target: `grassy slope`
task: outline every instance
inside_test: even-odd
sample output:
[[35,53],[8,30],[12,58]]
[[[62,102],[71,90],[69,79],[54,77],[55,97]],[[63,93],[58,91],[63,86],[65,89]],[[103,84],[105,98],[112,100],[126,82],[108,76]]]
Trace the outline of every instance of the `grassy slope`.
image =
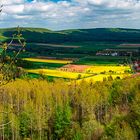
[[[140,43],[140,30],[132,29],[109,28],[88,29],[69,30],[57,31],[52,31],[47,29],[39,28],[21,28],[21,31],[28,44],[29,47],[28,47],[32,52],[36,52],[39,48],[42,54],[46,47],[46,52],[48,48],[48,47],[52,48],[50,46],[46,45],[47,46],[42,45],[42,46],[35,43],[47,43],[58,44],[73,45],[82,46],[79,48],[75,48],[74,51],[78,51],[78,55],[80,50],[83,52],[94,53],[90,51],[95,51],[108,48],[117,48],[119,44],[124,43]],[[0,29],[0,41],[5,40],[9,38],[16,32],[17,32],[17,28],[11,28],[7,29]],[[69,52],[70,55],[73,54],[73,49],[68,49],[67,47],[67,50],[65,51]]]
[[[72,42],[76,42],[95,41],[110,41],[115,42],[113,41],[126,42],[140,42],[139,40],[140,38],[140,30],[132,29],[125,29],[113,28],[109,29],[109,28],[90,29],[86,29],[70,30],[56,31],[52,31],[47,29],[37,28],[21,28],[21,32],[22,31],[24,37],[26,38],[27,42],[36,42],[57,43]],[[9,37],[18,29],[14,28],[10,28],[8,29],[0,29],[0,34],[4,36]],[[39,38],[36,38],[37,37]]]

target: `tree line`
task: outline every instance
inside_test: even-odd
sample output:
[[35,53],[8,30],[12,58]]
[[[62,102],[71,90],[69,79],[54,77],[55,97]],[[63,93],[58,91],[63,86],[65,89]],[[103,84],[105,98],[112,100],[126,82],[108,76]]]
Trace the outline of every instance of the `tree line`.
[[11,82],[6,85],[0,87],[0,109],[1,113],[0,120],[0,129],[0,133],[1,139],[6,140],[20,140],[24,139],[41,140],[136,140],[140,139],[140,78],[136,78],[132,79],[131,78],[123,80],[118,79],[114,81],[106,81],[103,83],[98,82],[96,83],[88,83],[83,80],[80,84],[75,82],[67,83],[62,80],[57,80],[53,82],[48,82],[44,80],[38,79],[31,80],[27,79],[21,80],[21,79]]

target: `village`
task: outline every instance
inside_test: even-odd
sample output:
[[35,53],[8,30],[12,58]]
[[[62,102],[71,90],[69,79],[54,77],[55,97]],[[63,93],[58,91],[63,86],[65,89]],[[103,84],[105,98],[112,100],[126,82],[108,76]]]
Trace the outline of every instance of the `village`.
[[106,50],[98,51],[96,54],[96,56],[139,56],[140,54],[140,50],[138,49],[104,49]]

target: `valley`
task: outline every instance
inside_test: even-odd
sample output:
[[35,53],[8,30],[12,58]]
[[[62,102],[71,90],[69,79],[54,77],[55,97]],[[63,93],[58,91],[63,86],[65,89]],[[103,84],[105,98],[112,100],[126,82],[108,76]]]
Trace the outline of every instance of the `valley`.
[[[63,78],[69,80],[80,80],[89,79],[95,81],[93,82],[107,80],[111,77],[113,79],[119,78],[120,79],[127,77],[135,73],[134,62],[140,58],[140,51],[139,44],[140,30],[132,29],[106,29],[108,28],[96,29],[69,30],[59,31],[53,31],[45,29],[29,28],[21,28],[21,32],[27,43],[25,52],[22,52],[19,56],[17,63],[18,66],[23,68],[28,74],[26,75],[36,75],[32,77],[41,77],[38,75],[43,75],[46,77],[51,77],[51,79],[59,78]],[[10,36],[15,32],[16,32],[16,28],[9,29],[0,30],[1,38],[2,41],[4,37],[8,42]],[[9,53],[11,56],[13,51],[17,51],[18,45],[15,40],[13,45],[9,47]],[[33,39],[36,38],[36,40]]]

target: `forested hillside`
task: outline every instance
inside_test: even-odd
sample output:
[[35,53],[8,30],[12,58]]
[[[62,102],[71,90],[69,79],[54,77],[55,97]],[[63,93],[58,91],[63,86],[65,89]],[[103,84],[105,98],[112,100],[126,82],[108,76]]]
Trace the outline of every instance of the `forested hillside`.
[[17,140],[27,138],[35,140],[139,140],[140,138],[140,78],[130,78],[123,80],[107,81],[103,83],[98,83],[93,84],[92,81],[90,84],[83,81],[80,85],[75,82],[68,84],[62,80],[58,80],[53,83],[41,80],[17,80],[2,87],[1,88],[0,100],[1,120],[0,124],[5,124],[3,131],[0,131],[0,136],[2,136],[4,140],[10,139]]
[[[120,42],[140,42],[140,30],[134,29],[128,29],[114,28],[110,28],[84,29],[70,30],[56,31],[52,31],[47,29],[35,28],[21,28],[23,36],[27,41],[29,43],[60,43],[71,42],[75,42],[96,41],[102,41],[107,42],[105,41]],[[0,39],[5,38],[10,38],[14,33],[14,32],[18,30],[15,28],[12,28],[8,29],[0,29],[0,35],[1,33]]]

